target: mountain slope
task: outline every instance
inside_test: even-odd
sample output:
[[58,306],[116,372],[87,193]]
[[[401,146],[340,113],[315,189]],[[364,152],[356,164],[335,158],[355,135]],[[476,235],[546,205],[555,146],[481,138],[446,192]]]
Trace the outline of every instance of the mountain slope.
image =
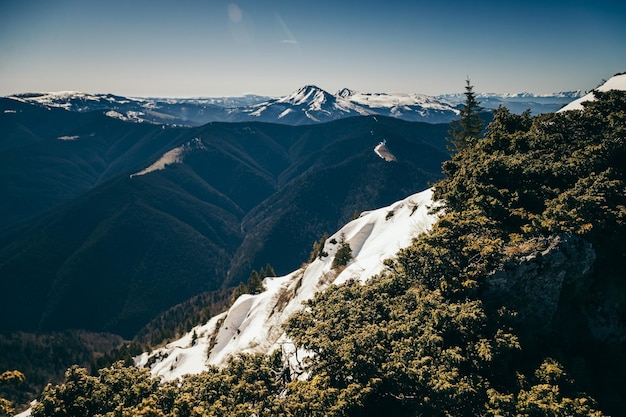
[[59,109],[46,109],[2,99],[0,105],[17,112],[0,114],[0,130],[3,134],[0,144],[0,193],[5,199],[5,203],[0,204],[0,240],[3,231],[80,196],[97,185],[144,164],[146,159],[152,158],[176,144],[186,141],[189,132],[179,129],[164,129],[160,126],[128,123],[107,117],[101,112],[82,113],[70,112]]
[[456,105],[442,98],[420,94],[400,94],[368,93],[358,92],[344,88],[337,93],[337,97],[340,97],[360,106],[375,114],[398,118],[410,121],[426,121],[430,123],[448,123],[458,117],[458,111]]
[[[7,222],[4,234],[0,235],[0,291],[9,296],[0,308],[1,331],[82,328],[96,331],[105,330],[130,337],[156,314],[200,292],[236,285],[252,271],[270,262],[280,274],[295,269],[323,230],[333,230],[364,208],[384,206],[438,178],[442,161],[448,157],[443,145],[448,126],[411,123],[389,118],[360,117],[301,127],[258,123],[214,123],[198,128],[166,128],[111,119],[100,113],[73,113],[57,110],[91,122],[63,133],[78,139],[41,138],[31,145],[5,150],[0,155],[8,163],[0,167],[2,178],[13,178],[21,193],[5,192],[1,210],[20,222]],[[373,152],[382,135],[399,161],[387,163]],[[30,202],[40,202],[37,213],[24,214],[16,203],[22,199],[25,206],[35,211]]]
[[333,95],[315,86],[307,85],[285,97],[271,100],[253,106],[233,120],[243,120],[251,117],[256,118],[260,121],[275,122],[296,125],[325,122],[353,116],[375,114],[364,107],[356,105],[348,100]]
[[[207,323],[196,327],[178,340],[152,352],[147,352],[136,358],[136,364],[143,367],[150,363],[151,373],[167,380],[175,379],[183,375],[199,373],[209,365],[226,365],[229,356],[245,353],[267,353],[280,348],[287,354],[293,354],[293,345],[284,333],[283,325],[290,316],[301,307],[303,301],[311,299],[316,292],[321,291],[332,284],[340,284],[350,279],[364,281],[384,268],[383,261],[393,256],[399,249],[408,245],[414,237],[430,228],[438,216],[430,214],[432,190],[427,190],[376,210],[362,213],[360,217],[347,224],[327,239],[323,248],[329,256],[316,259],[311,263],[285,276],[266,278],[263,283],[267,289],[258,295],[242,295],[227,312],[214,317]],[[353,258],[344,270],[332,269],[333,259],[342,236],[352,249]]]
[[[626,91],[626,74],[617,74],[604,83],[596,89],[597,91],[604,92],[612,90],[617,90]],[[595,100],[593,92],[588,94],[573,101],[562,108],[559,112],[574,110],[582,110],[583,108],[582,103]]]

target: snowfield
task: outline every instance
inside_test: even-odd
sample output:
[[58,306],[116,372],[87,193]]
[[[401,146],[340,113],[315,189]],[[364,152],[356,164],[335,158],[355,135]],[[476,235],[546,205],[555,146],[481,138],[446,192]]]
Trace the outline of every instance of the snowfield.
[[[430,229],[438,217],[429,211],[435,204],[432,200],[432,190],[427,190],[410,196],[387,207],[363,213],[327,239],[323,250],[329,255],[316,260],[300,269],[281,277],[269,277],[264,280],[265,291],[255,295],[243,295],[236,300],[229,310],[196,327],[179,339],[159,349],[145,353],[135,358],[135,364],[140,367],[149,366],[152,375],[168,380],[176,379],[186,374],[200,373],[210,365],[224,366],[230,356],[246,353],[270,353],[277,349],[293,354],[293,345],[281,327],[291,315],[302,307],[302,302],[310,299],[318,292],[333,284],[339,285],[353,278],[363,282],[384,269],[383,261],[394,256],[398,250],[409,245],[414,237]],[[342,235],[351,246],[353,259],[343,270],[332,270],[331,265]]]
[[[626,74],[622,74],[614,76],[600,86],[596,89],[597,91],[604,92],[612,90],[617,90],[626,91]],[[582,103],[589,101],[594,101],[595,98],[592,92],[570,103],[562,108],[557,112],[561,112],[573,110],[582,110],[583,108]]]
[[402,109],[408,110],[411,106],[438,110],[453,111],[458,114],[459,110],[455,108],[454,104],[444,99],[437,97],[423,94],[387,93],[371,93],[359,92],[345,88],[338,91],[336,95],[357,104],[372,108],[385,108],[392,109],[392,112]]

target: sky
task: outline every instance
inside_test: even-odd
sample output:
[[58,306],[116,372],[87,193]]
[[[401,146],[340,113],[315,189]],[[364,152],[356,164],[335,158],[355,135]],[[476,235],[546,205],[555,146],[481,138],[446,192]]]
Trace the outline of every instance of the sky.
[[253,94],[280,97],[310,83],[333,93],[344,87],[365,92],[440,94],[462,92],[468,77],[477,92],[517,93],[524,92],[543,94],[561,91],[590,90],[616,73],[626,71],[626,1],[601,0],[456,1],[452,0],[411,1],[295,0],[176,0],[0,0],[0,96],[26,92],[75,91],[145,97],[214,97]]

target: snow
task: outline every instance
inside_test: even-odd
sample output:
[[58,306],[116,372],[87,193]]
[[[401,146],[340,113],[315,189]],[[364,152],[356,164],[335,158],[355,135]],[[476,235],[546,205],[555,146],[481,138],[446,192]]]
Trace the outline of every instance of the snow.
[[346,114],[361,115],[368,115],[374,113],[366,108],[340,96],[333,95],[313,85],[306,85],[286,96],[278,99],[274,99],[251,106],[248,110],[243,110],[251,116],[261,117],[265,112],[274,111],[281,111],[277,119],[281,119],[290,113],[297,112],[302,112],[310,121],[319,122],[338,117],[335,114],[336,111]]
[[287,109],[280,113],[280,116],[279,114],[278,119],[280,119],[284,117],[290,113],[291,111],[292,113],[292,109]]
[[32,408],[37,402],[37,400],[33,400],[30,404],[30,407],[24,411],[18,414],[16,414],[12,417],[30,417],[32,414]]
[[338,91],[337,95],[345,98],[356,104],[371,108],[386,108],[394,112],[404,108],[408,110],[412,106],[436,110],[453,111],[458,113],[458,109],[454,109],[454,105],[447,100],[422,94],[386,93],[369,93],[357,92],[347,89]]
[[130,178],[143,175],[155,171],[164,169],[169,165],[177,163],[182,163],[186,153],[195,148],[204,148],[200,139],[199,138],[195,138],[190,141],[165,153],[155,162],[148,167],[136,173],[131,174]]
[[180,146],[169,151],[164,154],[161,158],[151,165],[143,170],[136,173],[130,175],[131,178],[138,176],[144,175],[151,172],[158,170],[163,170],[167,166],[176,163],[181,163],[183,159],[184,151],[184,146]]
[[[622,74],[614,76],[600,86],[596,89],[597,91],[604,92],[612,90],[617,90],[626,91],[626,74]],[[592,92],[570,103],[562,108],[557,112],[561,112],[573,110],[582,110],[583,108],[582,103],[596,100]]]
[[[429,212],[433,205],[432,190],[427,190],[408,197],[389,206],[362,213],[360,217],[347,224],[327,240],[324,249],[329,256],[319,258],[302,268],[282,277],[269,277],[264,280],[265,291],[255,295],[241,295],[228,311],[214,317],[205,324],[196,327],[179,339],[151,352],[146,352],[134,359],[138,367],[150,366],[151,374],[166,380],[178,379],[181,375],[200,373],[210,365],[223,366],[231,356],[244,353],[269,353],[278,349],[298,355],[306,352],[294,352],[293,344],[281,328],[288,318],[302,307],[302,302],[308,300],[331,284],[341,284],[353,278],[363,282],[384,269],[383,261],[394,256],[398,250],[409,245],[414,237],[430,229],[438,216]],[[353,260],[342,270],[332,270],[331,265],[342,236],[352,248]]]
[[374,149],[374,152],[380,157],[386,161],[391,162],[391,161],[395,161],[397,160],[395,156],[390,152],[386,145],[386,141],[384,140],[378,144]]

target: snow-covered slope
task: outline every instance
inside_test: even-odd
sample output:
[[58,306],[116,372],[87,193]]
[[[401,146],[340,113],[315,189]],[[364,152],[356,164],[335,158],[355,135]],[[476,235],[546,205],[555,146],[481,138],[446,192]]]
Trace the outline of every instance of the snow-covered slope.
[[355,105],[361,106],[368,109],[372,113],[411,120],[419,121],[440,122],[448,122],[458,116],[459,112],[455,104],[445,99],[421,94],[406,94],[396,93],[392,94],[382,93],[370,93],[358,92],[345,88],[337,92],[336,96],[348,100]]
[[49,92],[20,94],[7,97],[9,98],[24,102],[35,103],[45,106],[52,107],[59,107],[71,111],[90,111],[96,109],[115,108],[113,107],[129,104],[134,100],[123,97],[110,94],[92,94],[73,91],[61,91],[59,92]]
[[130,178],[143,175],[155,171],[164,169],[169,165],[183,162],[184,156],[191,151],[195,149],[205,149],[199,138],[195,138],[190,141],[165,153],[155,162],[146,168],[136,173],[131,174]]
[[49,108],[54,107],[79,112],[104,111],[106,116],[132,122],[144,122],[173,125],[196,126],[213,121],[228,121],[233,112],[237,113],[239,108],[245,108],[259,102],[268,100],[268,97],[249,95],[231,98],[226,97],[216,98],[143,98],[123,97],[110,94],[91,94],[71,91],[61,92],[27,93],[14,95],[6,98]]
[[[437,217],[428,211],[433,205],[432,190],[427,190],[408,197],[389,206],[364,213],[341,229],[326,241],[324,249],[328,256],[319,258],[302,268],[282,277],[265,278],[264,283],[266,290],[257,295],[244,295],[238,298],[228,311],[212,318],[208,323],[196,327],[181,338],[160,349],[145,353],[135,358],[136,364],[142,367],[149,366],[153,375],[169,380],[188,374],[199,373],[209,365],[224,365],[230,356],[242,353],[269,353],[276,349],[293,350],[293,346],[284,333],[282,326],[289,316],[302,307],[302,302],[312,298],[316,292],[321,291],[331,284],[340,284],[352,279],[364,281],[383,270],[383,261],[395,255],[399,249],[408,246],[413,238],[419,234],[430,229]],[[342,235],[350,245],[354,259],[342,270],[332,270],[331,265]]]
[[[626,74],[619,74],[621,75],[616,75],[611,78],[596,89],[597,91],[604,92],[612,90],[626,90]],[[595,100],[593,93],[592,92],[570,103],[558,111],[560,112],[574,110],[582,110],[583,107],[582,103]]]

